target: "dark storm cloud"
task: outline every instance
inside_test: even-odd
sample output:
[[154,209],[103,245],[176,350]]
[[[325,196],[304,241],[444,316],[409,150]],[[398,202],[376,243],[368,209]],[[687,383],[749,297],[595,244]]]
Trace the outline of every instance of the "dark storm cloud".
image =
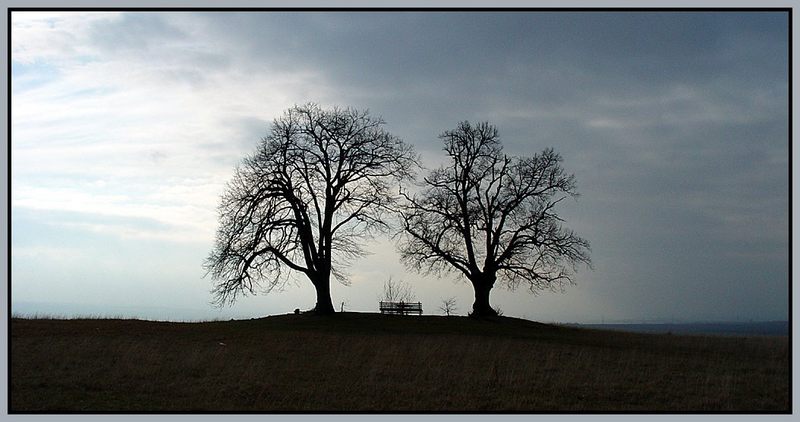
[[593,242],[596,271],[587,275],[605,296],[615,292],[612,302],[627,315],[647,313],[660,316],[683,312],[713,318],[737,312],[771,318],[786,318],[788,201],[787,16],[781,13],[289,13],[204,15],[209,29],[234,38],[255,69],[262,63],[274,69],[312,69],[324,73],[347,106],[367,107],[384,116],[394,131],[424,151],[438,151],[437,134],[464,119],[489,120],[498,125],[508,152],[527,155],[551,145],[564,155],[566,168],[576,173],[581,194],[579,212],[564,210],[577,229]]
[[[254,60],[291,68],[314,68],[323,70],[344,86],[381,90],[396,88],[433,85],[442,91],[477,100],[476,95],[496,93],[497,89],[512,84],[519,94],[540,94],[539,102],[561,102],[584,97],[585,89],[592,93],[613,89],[618,98],[637,97],[644,91],[660,96],[666,87],[682,83],[709,82],[722,76],[741,80],[753,76],[772,78],[786,76],[785,17],[770,14],[606,13],[249,13],[205,16],[215,22],[208,29],[236,37]],[[751,63],[760,63],[755,70]],[[561,83],[552,83],[557,76]]]

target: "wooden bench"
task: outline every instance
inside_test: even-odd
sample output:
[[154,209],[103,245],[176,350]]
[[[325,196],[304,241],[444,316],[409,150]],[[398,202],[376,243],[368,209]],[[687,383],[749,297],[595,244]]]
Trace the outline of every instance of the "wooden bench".
[[422,315],[422,307],[420,302],[413,303],[397,302],[390,302],[380,301],[380,310],[381,314],[389,314],[402,315],[412,314]]

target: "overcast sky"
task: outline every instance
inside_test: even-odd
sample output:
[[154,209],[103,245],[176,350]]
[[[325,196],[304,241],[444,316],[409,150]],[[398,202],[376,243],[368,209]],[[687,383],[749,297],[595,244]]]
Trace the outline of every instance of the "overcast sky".
[[[786,13],[617,13],[440,13],[140,13],[12,13],[12,117],[11,159],[12,171],[12,311],[19,313],[116,316],[181,320],[253,317],[312,308],[316,299],[310,283],[301,276],[283,292],[244,298],[228,309],[210,306],[212,280],[203,276],[202,262],[213,247],[218,199],[236,164],[266,135],[272,120],[292,105],[310,102],[367,109],[386,120],[386,129],[415,146],[428,165],[443,158],[437,135],[463,120],[491,122],[497,126],[507,154],[530,155],[551,146],[563,156],[566,170],[575,174],[580,198],[560,204],[567,226],[591,242],[594,271],[582,267],[565,294],[494,290],[491,301],[507,315],[547,322],[762,320],[788,319],[788,22]],[[351,266],[351,286],[333,285],[333,304],[355,311],[375,311],[387,276],[408,281],[428,313],[437,313],[442,300],[455,295],[460,314],[472,307],[472,287],[454,277],[423,277],[403,269],[390,239],[376,239],[369,247],[374,253]]]

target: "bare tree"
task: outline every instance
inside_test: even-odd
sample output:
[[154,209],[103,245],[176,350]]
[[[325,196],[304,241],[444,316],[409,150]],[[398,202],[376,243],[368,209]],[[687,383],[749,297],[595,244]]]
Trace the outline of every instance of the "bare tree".
[[512,289],[523,283],[534,293],[544,289],[563,289],[564,283],[572,283],[572,274],[580,262],[590,265],[589,243],[561,225],[563,221],[556,213],[555,208],[565,197],[576,196],[574,176],[566,174],[561,166],[562,158],[550,148],[530,157],[516,158],[503,154],[496,127],[487,123],[473,125],[462,121],[455,130],[444,132],[441,136],[450,163],[430,172],[417,196],[403,193],[408,205],[403,211],[404,234],[399,247],[402,259],[408,267],[427,273],[458,272],[472,284],[476,296],[471,315],[480,316],[498,315],[489,305],[489,293],[499,279]]
[[384,284],[383,295],[380,300],[386,302],[404,302],[409,303],[414,301],[416,297],[410,285],[401,280],[395,281],[390,277]]
[[442,304],[439,308],[440,310],[446,314],[446,316],[450,316],[450,314],[455,312],[457,310],[455,297],[450,297],[450,298],[442,300]]
[[386,218],[398,199],[390,194],[390,182],[409,179],[417,160],[411,147],[383,129],[384,121],[363,111],[336,108],[325,110],[314,104],[293,107],[273,122],[270,133],[260,143],[256,151],[238,166],[222,197],[219,212],[220,223],[214,248],[204,266],[216,282],[212,292],[218,305],[232,304],[239,294],[253,294],[258,286],[267,292],[287,282],[287,269],[304,274],[316,289],[317,300],[314,312],[334,313],[330,292],[331,276],[347,285],[347,276],[342,270],[351,260],[366,253],[361,246],[364,239],[387,227]]

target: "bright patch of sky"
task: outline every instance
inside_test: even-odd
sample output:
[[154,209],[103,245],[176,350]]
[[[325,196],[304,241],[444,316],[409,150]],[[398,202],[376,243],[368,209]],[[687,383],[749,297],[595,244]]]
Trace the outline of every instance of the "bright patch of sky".
[[[788,315],[788,26],[786,13],[271,13],[13,12],[11,24],[12,310],[19,313],[116,315],[177,319],[252,317],[313,307],[313,288],[300,277],[283,292],[247,298],[222,311],[209,306],[211,280],[204,278],[201,264],[213,245],[218,198],[238,161],[252,151],[273,120],[289,107],[309,101],[367,109],[385,118],[389,130],[415,146],[429,167],[443,159],[436,135],[464,120],[496,123],[508,153],[526,155],[552,146],[565,157],[565,168],[576,175],[581,197],[561,209],[569,227],[592,242],[594,272],[583,268],[565,294],[495,290],[492,301],[508,315],[546,321],[787,319]],[[455,295],[461,314],[471,307],[471,287],[452,278],[421,277],[402,268],[390,239],[378,238],[369,247],[374,253],[351,266],[352,286],[334,286],[333,303],[348,310],[375,311],[383,283],[391,274],[412,284],[427,313],[436,313],[441,300]]]

